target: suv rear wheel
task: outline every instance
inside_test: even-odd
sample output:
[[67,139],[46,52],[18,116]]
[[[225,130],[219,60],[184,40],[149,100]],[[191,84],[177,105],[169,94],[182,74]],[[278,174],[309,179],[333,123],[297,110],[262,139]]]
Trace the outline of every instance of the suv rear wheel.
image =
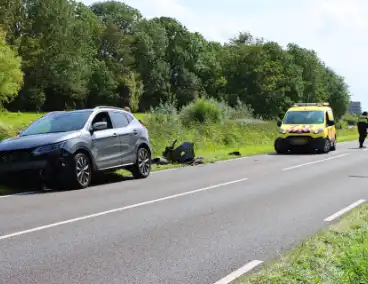
[[77,153],[74,157],[74,162],[75,160],[74,167],[75,167],[73,172],[72,170],[72,184],[73,188],[81,189],[86,188],[90,185],[92,176],[92,165],[91,165],[89,157],[88,157],[83,153]]
[[151,169],[151,156],[150,151],[143,147],[140,147],[137,152],[137,159],[135,165],[133,165],[131,169],[131,173],[133,174],[133,177],[137,179],[146,178],[149,176]]

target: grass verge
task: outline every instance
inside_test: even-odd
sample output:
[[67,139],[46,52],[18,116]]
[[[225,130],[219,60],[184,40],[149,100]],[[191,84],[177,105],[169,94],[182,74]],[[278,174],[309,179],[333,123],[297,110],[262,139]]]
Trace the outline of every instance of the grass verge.
[[355,283],[364,284],[368,283],[368,204],[364,204],[356,209],[342,219],[336,224],[332,226],[326,231],[320,233],[304,242],[304,243],[274,263],[257,272],[239,280],[237,284],[254,284],[273,283],[284,284],[303,283],[307,284],[326,283],[334,283],[345,284]]

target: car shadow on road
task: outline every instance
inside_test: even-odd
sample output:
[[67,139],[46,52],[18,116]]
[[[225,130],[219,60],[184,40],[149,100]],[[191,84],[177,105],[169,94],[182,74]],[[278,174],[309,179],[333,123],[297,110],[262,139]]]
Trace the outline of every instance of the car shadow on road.
[[368,176],[356,175],[350,175],[347,177],[352,178],[357,178],[368,179]]
[[[0,178],[0,188],[4,188],[8,189],[9,194],[25,195],[36,194],[42,194],[56,192],[61,192],[68,191],[71,189],[64,186],[58,185],[54,185],[49,188],[44,188],[42,184],[37,177],[33,174],[29,174],[23,175],[20,179],[17,175],[6,176]],[[90,187],[91,188],[98,186],[105,185],[127,181],[134,179],[133,177],[129,176],[125,176],[120,173],[102,173],[95,176],[92,181]]]
[[91,184],[91,186],[97,186],[115,183],[117,183],[135,179],[131,176],[125,176],[119,173],[103,173],[105,174],[100,174],[96,176],[93,180]]

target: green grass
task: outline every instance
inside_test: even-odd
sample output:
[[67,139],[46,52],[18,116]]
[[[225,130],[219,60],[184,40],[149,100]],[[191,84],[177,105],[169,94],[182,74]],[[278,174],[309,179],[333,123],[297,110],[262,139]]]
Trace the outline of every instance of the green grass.
[[357,130],[355,127],[351,129],[346,129],[338,130],[337,133],[337,138],[338,142],[345,142],[349,141],[358,140],[358,135]]
[[37,119],[44,114],[42,113],[24,113],[0,112],[0,135],[2,134],[1,131],[1,127],[6,127],[9,134],[12,135],[16,135],[17,131],[21,130],[28,126],[31,122]]
[[364,204],[360,208],[356,209],[326,231],[322,232],[307,240],[301,245],[274,263],[253,274],[238,281],[239,284],[261,284],[265,283],[290,284],[299,283],[308,284],[325,283],[348,284],[353,283],[368,284],[368,204]]

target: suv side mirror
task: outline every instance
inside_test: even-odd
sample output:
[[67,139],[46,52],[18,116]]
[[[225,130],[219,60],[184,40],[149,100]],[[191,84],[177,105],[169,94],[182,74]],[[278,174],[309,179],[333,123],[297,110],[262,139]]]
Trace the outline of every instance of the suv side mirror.
[[280,120],[277,121],[277,126],[280,127],[282,126],[282,121]]
[[94,123],[92,127],[92,131],[97,131],[107,129],[107,122],[97,122],[95,123]]
[[335,125],[334,121],[330,120],[329,120],[327,124],[329,126],[334,126]]

